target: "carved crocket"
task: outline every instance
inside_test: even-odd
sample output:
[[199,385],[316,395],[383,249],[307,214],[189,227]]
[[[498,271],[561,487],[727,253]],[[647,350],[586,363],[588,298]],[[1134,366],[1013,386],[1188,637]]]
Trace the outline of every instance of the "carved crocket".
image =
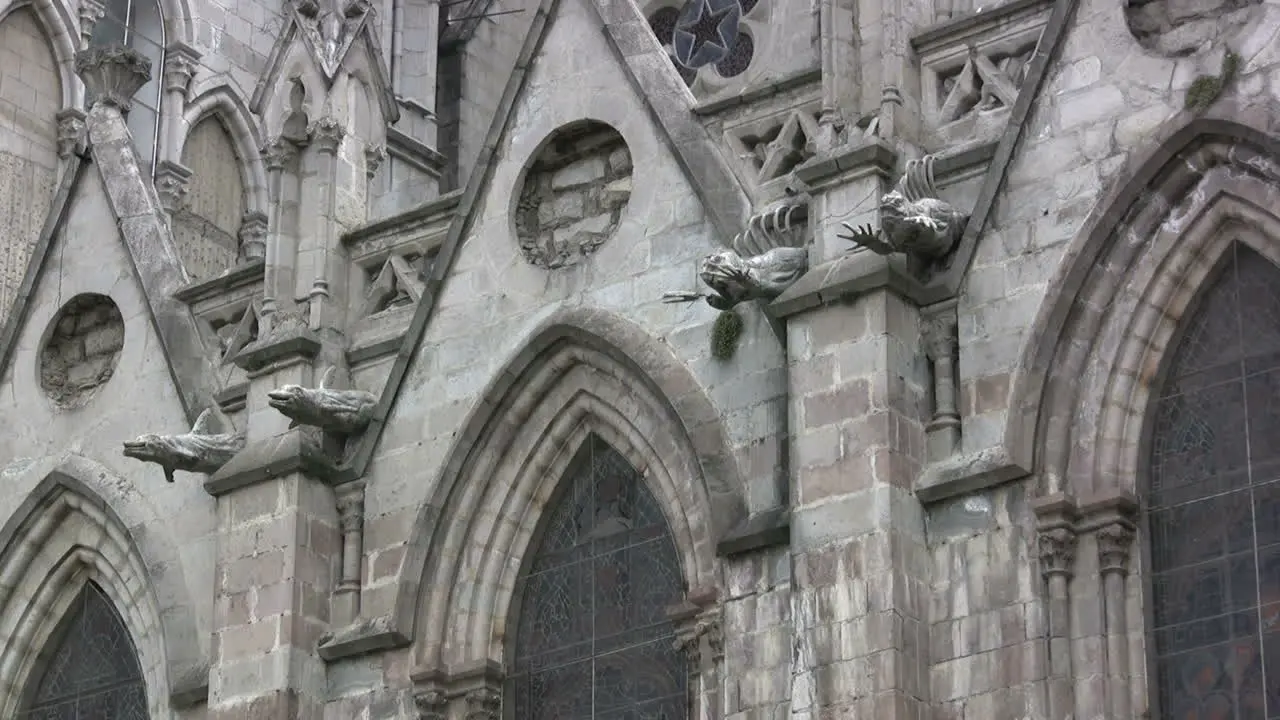
[[187,472],[213,474],[245,447],[246,439],[244,433],[211,433],[213,409],[206,409],[199,416],[189,433],[176,435],[144,434],[132,441],[124,442],[123,454],[127,457],[162,465],[167,482],[173,482],[175,469]]
[[294,384],[286,385],[268,393],[268,404],[291,420],[290,429],[299,425],[307,425],[340,435],[351,435],[363,431],[372,420],[377,398],[373,393],[360,390],[331,390],[329,386],[337,367],[330,367],[322,378],[320,388],[310,389]]
[[838,236],[881,255],[900,253],[906,255],[913,265],[922,268],[950,253],[958,242],[968,219],[967,215],[945,201],[938,199],[933,176],[934,155],[918,160],[909,160],[904,174],[893,190],[883,196],[880,202],[881,227],[878,232],[869,225],[857,228],[847,223],[842,223],[849,233]]

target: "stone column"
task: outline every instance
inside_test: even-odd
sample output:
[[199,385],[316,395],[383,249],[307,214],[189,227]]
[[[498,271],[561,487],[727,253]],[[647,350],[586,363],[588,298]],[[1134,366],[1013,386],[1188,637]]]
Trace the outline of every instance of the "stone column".
[[320,118],[311,130],[312,143],[316,148],[319,161],[317,198],[319,205],[313,212],[318,219],[320,233],[317,243],[301,250],[310,258],[300,258],[299,266],[312,268],[313,280],[308,295],[309,307],[309,325],[313,331],[325,328],[338,327],[340,319],[331,306],[330,281],[340,281],[338,275],[343,269],[338,260],[337,202],[338,186],[338,152],[345,134],[345,128],[333,118]]
[[80,50],[88,47],[96,25],[105,15],[105,4],[99,0],[80,0],[78,7],[78,16],[80,28]]
[[792,297],[787,329],[792,445],[791,545],[793,556],[792,622],[797,635],[791,712],[793,717],[869,717],[889,719],[917,718],[929,708],[927,596],[931,563],[925,543],[922,508],[911,490],[922,463],[925,442],[923,410],[928,391],[927,369],[922,356],[919,315],[915,308],[888,289],[876,289],[846,300],[833,288],[813,287],[811,302]]
[[187,92],[201,56],[199,52],[184,43],[177,42],[170,45],[166,50],[166,58],[164,70],[163,126],[161,156],[174,163],[181,163],[180,148],[185,130],[183,114],[185,110]]
[[240,242],[240,261],[249,262],[263,260],[265,256],[267,235],[269,226],[267,214],[255,211],[247,211],[243,217],[238,234]]
[[363,556],[363,537],[365,484],[362,479],[341,485],[335,489],[338,513],[342,537],[342,571],[333,600],[332,621],[335,626],[344,626],[354,622],[358,618],[360,603],[361,575]]
[[958,387],[956,369],[958,346],[956,301],[950,301],[925,310],[924,333],[925,350],[932,364],[933,384],[933,416],[927,428],[927,458],[932,462],[943,460],[957,452],[960,446],[960,417],[957,407]]
[[1074,574],[1077,540],[1075,525],[1077,514],[1074,498],[1064,495],[1055,495],[1035,500],[1033,506],[1038,518],[1037,524],[1039,556],[1047,600],[1048,630],[1049,677],[1047,681],[1047,700],[1051,718],[1058,720],[1072,717],[1075,709],[1074,678],[1072,667],[1071,607],[1070,582]]
[[[298,149],[294,143],[286,139],[278,137],[269,142],[261,151],[268,174],[269,214],[265,258],[266,263],[262,312],[264,325],[269,328],[279,307],[279,298],[284,297],[287,301],[291,296],[291,282],[281,277],[280,266],[283,261],[292,265],[291,248],[284,248],[285,241],[283,204],[284,200],[284,171],[294,164],[298,156]],[[260,330],[264,335],[267,330]]]
[[1106,699],[1111,718],[1130,718],[1131,683],[1130,656],[1128,639],[1129,625],[1127,615],[1128,589],[1131,549],[1135,535],[1135,525],[1133,518],[1139,508],[1135,497],[1127,493],[1121,493],[1092,503],[1081,511],[1089,524],[1098,528],[1094,535],[1097,548],[1099,576],[1101,581],[1103,629],[1105,656]]

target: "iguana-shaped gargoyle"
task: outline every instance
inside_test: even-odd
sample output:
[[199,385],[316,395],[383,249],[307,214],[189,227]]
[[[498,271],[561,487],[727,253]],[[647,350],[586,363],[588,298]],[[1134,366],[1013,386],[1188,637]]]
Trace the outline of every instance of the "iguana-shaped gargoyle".
[[189,433],[176,435],[144,434],[132,441],[125,442],[123,454],[127,457],[162,465],[167,482],[173,482],[175,469],[187,472],[213,474],[245,447],[246,439],[243,433],[211,433],[211,423],[214,417],[213,409],[206,409],[200,414]]
[[360,390],[334,390],[329,387],[337,370],[336,366],[331,366],[322,377],[320,387],[311,389],[294,384],[286,385],[268,393],[268,404],[291,419],[290,428],[302,425],[311,426],[340,435],[352,435],[363,431],[371,421],[378,399],[373,393]]
[[943,258],[953,250],[965,228],[969,216],[943,200],[938,199],[933,174],[934,156],[930,155],[920,160],[908,161],[904,174],[893,190],[883,196],[880,202],[881,227],[878,232],[869,225],[857,228],[847,223],[842,223],[849,232],[838,236],[881,255],[903,253],[915,268],[923,270],[930,262]]
[[725,250],[706,256],[700,263],[699,278],[714,292],[710,293],[671,291],[664,294],[664,303],[689,302],[704,298],[711,307],[723,311],[747,300],[772,300],[780,295],[808,271],[808,252],[797,233],[807,215],[809,195],[789,190],[788,197],[758,213],[749,220],[747,230],[735,237],[732,250]]

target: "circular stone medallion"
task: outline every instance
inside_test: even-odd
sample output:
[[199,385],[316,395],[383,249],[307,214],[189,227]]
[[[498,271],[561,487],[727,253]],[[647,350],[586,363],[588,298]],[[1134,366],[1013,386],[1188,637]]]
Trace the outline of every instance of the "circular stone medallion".
[[521,251],[528,262],[539,267],[556,268],[574,265],[601,246],[616,230],[630,197],[632,186],[632,159],[623,137],[610,126],[595,121],[583,121],[557,130],[544,144],[526,171],[514,215],[516,233]]
[[723,60],[737,44],[739,23],[742,12],[738,0],[690,0],[682,10],[676,24],[672,39],[675,56],[678,62],[688,68],[694,69]]
[[124,342],[124,324],[119,308],[108,296],[90,293],[75,296],[61,308],[46,331],[38,362],[41,389],[60,407],[68,408],[82,406],[112,377]]

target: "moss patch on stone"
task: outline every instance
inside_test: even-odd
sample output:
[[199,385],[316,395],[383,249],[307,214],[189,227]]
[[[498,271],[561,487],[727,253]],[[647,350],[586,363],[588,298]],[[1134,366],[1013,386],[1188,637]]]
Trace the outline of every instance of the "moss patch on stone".
[[1217,100],[1228,85],[1233,79],[1238,68],[1239,56],[1229,50],[1225,53],[1221,70],[1218,76],[1203,75],[1196,78],[1187,89],[1185,99],[1185,110],[1192,112],[1202,112],[1207,109]]
[[736,312],[729,310],[720,313],[716,319],[712,329],[711,348],[712,355],[716,360],[725,361],[730,360],[735,353],[744,328],[744,321]]

